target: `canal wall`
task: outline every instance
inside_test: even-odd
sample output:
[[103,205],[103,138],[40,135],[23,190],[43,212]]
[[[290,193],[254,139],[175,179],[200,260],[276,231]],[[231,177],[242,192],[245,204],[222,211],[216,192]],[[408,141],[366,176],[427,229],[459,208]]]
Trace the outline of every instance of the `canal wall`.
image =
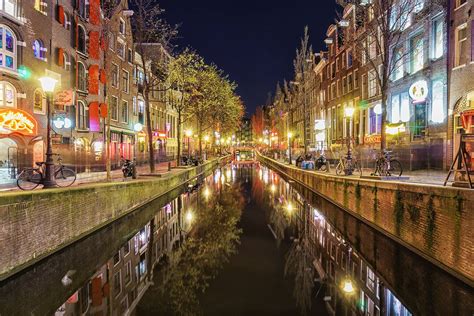
[[39,190],[28,192],[19,192],[3,193],[0,197],[0,281],[5,279],[23,269],[116,220],[176,188],[197,177],[213,170],[227,161],[227,157],[209,161],[197,167],[177,169],[160,177],[150,177],[146,179],[128,182],[98,183],[62,189]]
[[474,192],[467,189],[390,181],[379,181],[349,177],[340,177],[328,174],[304,170],[258,155],[258,159],[269,167],[304,185],[371,226],[469,284],[474,286],[474,232],[472,228],[474,224]]

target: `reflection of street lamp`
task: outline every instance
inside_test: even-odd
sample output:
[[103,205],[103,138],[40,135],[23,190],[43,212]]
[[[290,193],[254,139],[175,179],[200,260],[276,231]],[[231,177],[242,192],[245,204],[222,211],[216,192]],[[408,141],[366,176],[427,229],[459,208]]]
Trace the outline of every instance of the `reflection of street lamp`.
[[188,144],[187,143],[188,147],[188,160],[190,157],[190,138],[193,134],[192,130],[190,129],[189,129],[185,131],[185,135],[187,136]]
[[293,136],[291,132],[288,132],[288,142],[289,158],[289,162],[290,166],[292,164],[291,149],[291,140],[292,136]]
[[56,79],[49,77],[42,77],[38,80],[42,83],[41,84],[43,90],[46,94],[47,98],[47,146],[45,168],[45,179],[43,182],[44,188],[48,188],[57,187],[56,182],[54,176],[54,164],[52,148],[51,129],[51,104],[52,94],[55,88],[57,81]]

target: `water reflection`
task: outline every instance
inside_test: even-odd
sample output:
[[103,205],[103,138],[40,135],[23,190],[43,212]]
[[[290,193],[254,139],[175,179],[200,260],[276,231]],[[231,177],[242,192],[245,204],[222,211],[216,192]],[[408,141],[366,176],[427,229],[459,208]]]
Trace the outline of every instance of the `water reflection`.
[[293,243],[287,255],[285,274],[295,279],[294,296],[302,314],[309,314],[313,300],[324,300],[329,313],[339,315],[413,315],[472,315],[474,310],[473,301],[473,289],[372,229],[308,190],[294,183],[290,184],[269,169],[263,167],[257,171],[261,182],[255,185],[259,190],[253,190],[254,198],[272,206],[268,219],[278,243],[285,239],[292,239]]

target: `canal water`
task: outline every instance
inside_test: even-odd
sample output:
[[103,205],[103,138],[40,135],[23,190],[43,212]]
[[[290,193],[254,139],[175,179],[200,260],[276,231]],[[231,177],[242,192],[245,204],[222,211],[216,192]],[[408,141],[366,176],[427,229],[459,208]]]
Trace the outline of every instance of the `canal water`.
[[474,315],[474,290],[460,281],[310,191],[262,166],[235,166],[229,165],[169,193],[142,208],[45,259],[37,264],[0,284],[0,315],[275,315]]

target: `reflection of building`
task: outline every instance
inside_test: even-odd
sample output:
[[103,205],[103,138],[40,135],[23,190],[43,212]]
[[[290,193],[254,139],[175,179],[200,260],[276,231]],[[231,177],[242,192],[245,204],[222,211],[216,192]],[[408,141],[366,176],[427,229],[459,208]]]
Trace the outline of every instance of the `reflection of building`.
[[236,134],[236,140],[238,145],[247,145],[251,143],[252,141],[252,132],[251,119],[247,118],[242,118],[241,124]]
[[152,220],[139,230],[132,238],[125,242],[111,258],[95,272],[93,276],[62,305],[58,309],[55,315],[71,316],[88,314],[117,315],[123,315],[133,312],[136,306],[150,285],[150,273],[158,262],[170,254],[179,242],[182,231],[187,227],[183,227],[182,212],[179,207],[186,208],[191,201],[184,194],[159,209]]

